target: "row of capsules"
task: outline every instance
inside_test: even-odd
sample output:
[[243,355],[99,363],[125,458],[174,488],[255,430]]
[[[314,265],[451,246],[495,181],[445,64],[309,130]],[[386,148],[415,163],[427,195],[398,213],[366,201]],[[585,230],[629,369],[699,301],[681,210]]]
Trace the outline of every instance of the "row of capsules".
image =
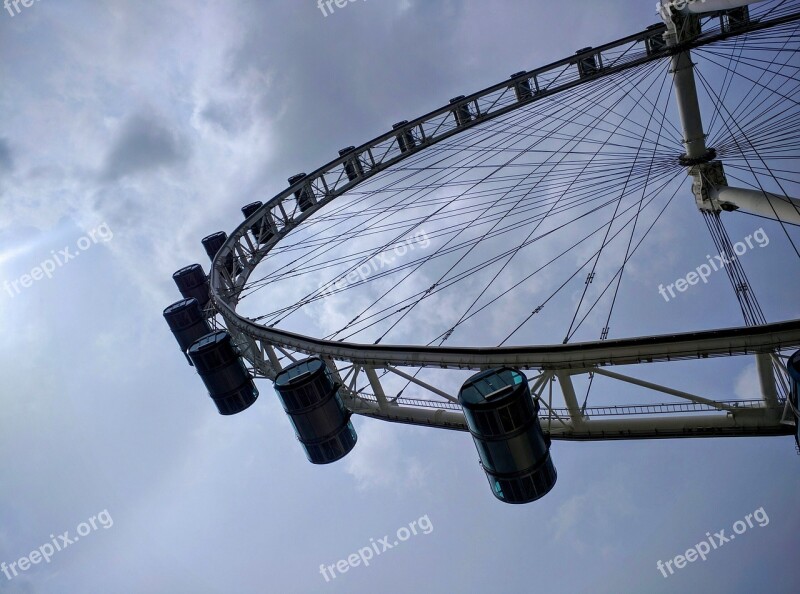
[[[538,418],[539,404],[531,398],[526,376],[517,369],[501,368],[479,372],[462,385],[458,398],[493,494],[505,503],[526,503],[540,498],[552,489],[556,481],[556,472],[549,454],[550,440],[543,432]],[[260,396],[253,378],[229,331],[212,329],[209,321],[215,314],[210,298],[209,278],[200,264],[192,264],[176,272],[173,277],[183,299],[165,308],[163,315],[188,363],[196,369],[220,414],[235,415],[249,408]],[[356,446],[357,435],[340,393],[341,385],[336,382],[326,362],[317,356],[294,362],[275,376],[274,387],[310,462],[317,464],[327,464],[342,459]],[[227,234],[221,231],[204,238],[201,243],[212,261],[227,239]],[[275,235],[262,220],[249,228],[257,243],[265,244]],[[301,210],[309,206],[308,185],[296,190],[295,196]],[[356,157],[344,163],[351,179],[363,174]],[[244,216],[250,219],[263,205],[260,201],[242,207]],[[241,269],[231,253],[221,263],[235,273]],[[343,157],[353,152],[353,146],[339,152]],[[288,182],[293,185],[304,178],[293,176]]]
[[[183,298],[164,309],[163,315],[188,363],[195,368],[221,415],[233,415],[243,412],[257,400],[259,391],[229,331],[212,329],[210,321],[216,313],[211,303],[209,277],[200,264],[192,264],[177,271],[172,277]],[[357,435],[351,421],[351,414],[344,405],[337,384],[325,363],[320,358],[310,358],[285,367],[275,378],[275,388],[310,461],[315,464],[327,464],[345,457],[356,445]],[[227,234],[221,231],[203,238],[202,244],[211,262],[227,240]],[[275,235],[262,220],[250,226],[249,230],[258,243],[265,244]],[[237,274],[242,268],[229,253],[220,264]],[[264,204],[260,202],[254,202],[241,208],[245,218],[251,218]],[[295,195],[299,205],[306,206],[305,188],[301,188]],[[294,185],[296,178],[288,182]]]

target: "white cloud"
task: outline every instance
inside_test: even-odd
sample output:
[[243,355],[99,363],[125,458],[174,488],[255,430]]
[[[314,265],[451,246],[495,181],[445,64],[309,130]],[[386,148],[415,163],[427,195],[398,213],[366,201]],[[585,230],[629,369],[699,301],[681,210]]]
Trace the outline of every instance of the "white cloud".
[[416,457],[410,455],[399,432],[403,431],[407,434],[402,437],[408,440],[415,429],[408,427],[398,427],[374,420],[367,420],[358,431],[358,443],[346,459],[346,471],[355,478],[358,488],[362,490],[381,489],[413,490],[423,487],[428,470]]
[[[585,552],[587,543],[596,541],[598,532],[613,531],[617,524],[634,515],[635,507],[628,491],[620,481],[610,482],[593,484],[590,490],[570,497],[560,505],[550,522],[550,527],[553,532],[553,538],[558,541],[568,542],[581,552]],[[609,554],[610,550],[605,550],[603,554]]]
[[752,363],[744,368],[736,378],[734,386],[734,392],[739,399],[755,399],[760,398],[762,394],[756,364]]

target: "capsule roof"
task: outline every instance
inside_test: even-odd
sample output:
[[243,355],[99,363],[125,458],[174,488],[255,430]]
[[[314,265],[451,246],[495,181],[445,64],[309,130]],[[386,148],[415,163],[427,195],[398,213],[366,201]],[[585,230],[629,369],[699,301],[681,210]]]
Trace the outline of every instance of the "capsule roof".
[[164,309],[163,315],[166,317],[170,317],[172,315],[177,314],[192,308],[197,304],[197,300],[194,298],[188,298],[176,302]]
[[198,353],[199,354],[218,348],[218,345],[226,342],[230,342],[231,338],[230,334],[224,330],[219,330],[203,337],[197,340],[189,349],[190,354]]
[[469,407],[494,406],[505,400],[513,399],[518,393],[520,388],[527,390],[527,378],[520,371],[508,368],[502,368],[481,372],[471,377],[463,386],[459,393],[459,400],[462,405]]
[[324,362],[318,358],[310,358],[291,365],[278,374],[275,380],[276,387],[296,387],[309,381],[320,373],[325,367]]
[[248,217],[255,213],[262,205],[263,207],[263,202],[259,201],[255,201],[246,205],[241,208],[241,210],[245,217]]
[[205,272],[200,264],[191,264],[177,271],[173,274],[173,278],[176,279],[181,278],[193,273],[200,272],[205,277]]

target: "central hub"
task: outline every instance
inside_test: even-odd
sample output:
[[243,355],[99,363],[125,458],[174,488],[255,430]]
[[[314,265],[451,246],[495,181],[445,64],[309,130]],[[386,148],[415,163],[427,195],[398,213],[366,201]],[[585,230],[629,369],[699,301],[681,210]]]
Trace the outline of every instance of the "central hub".
[[696,158],[689,158],[686,154],[682,154],[678,159],[681,165],[687,167],[691,167],[704,164],[709,163],[717,157],[717,151],[713,148],[709,148],[704,155]]

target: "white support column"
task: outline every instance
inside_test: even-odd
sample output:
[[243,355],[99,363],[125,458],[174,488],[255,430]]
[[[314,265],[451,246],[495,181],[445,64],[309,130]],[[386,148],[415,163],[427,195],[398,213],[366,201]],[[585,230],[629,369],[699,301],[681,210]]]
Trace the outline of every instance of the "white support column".
[[672,72],[674,76],[675,94],[678,110],[682,126],[687,159],[699,159],[705,157],[707,150],[705,139],[705,134],[700,110],[694,73],[694,66],[690,52],[686,51],[672,57]]
[[779,404],[773,365],[772,362],[772,357],[770,353],[756,355],[756,359],[762,395],[763,400],[767,406],[777,408]]
[[557,371],[556,376],[561,386],[562,393],[574,428],[578,429],[583,425],[585,420],[577,401],[577,397],[571,379],[571,374],[567,371]]
[[267,343],[263,341],[261,341],[263,351],[267,354],[269,360],[276,374],[280,372],[282,369],[279,359],[273,347]]
[[[690,160],[698,160],[706,158],[708,152],[705,142],[705,137],[698,97],[691,53],[687,50],[673,56],[671,69],[674,79],[675,95],[683,132],[683,139],[686,150],[686,158]],[[662,16],[668,28],[664,38],[669,47],[674,47],[699,34],[699,24],[696,17],[689,15],[685,17],[674,15],[668,9],[662,12]],[[697,31],[692,30],[697,26]]]
[[373,367],[367,367],[364,368],[366,374],[375,394],[380,410],[384,413],[388,408],[388,404],[386,396],[379,379]]
[[747,213],[800,226],[800,200],[770,193],[766,193],[759,190],[746,189],[724,186],[711,188],[710,193],[712,200],[720,203],[724,210],[741,210]]

